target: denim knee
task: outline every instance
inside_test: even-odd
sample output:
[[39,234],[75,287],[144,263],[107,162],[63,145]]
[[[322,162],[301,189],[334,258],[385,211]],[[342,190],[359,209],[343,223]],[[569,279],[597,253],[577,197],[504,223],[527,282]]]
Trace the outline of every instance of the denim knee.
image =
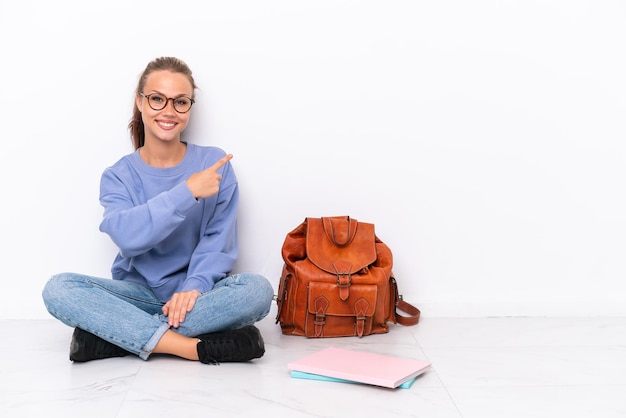
[[249,274],[247,278],[250,286],[254,291],[254,295],[251,301],[251,307],[255,306],[260,315],[264,316],[268,313],[272,303],[274,294],[274,290],[268,279],[259,274]]
[[49,278],[44,287],[42,291],[42,297],[45,302],[52,299],[58,292],[61,286],[59,282],[62,282],[64,279],[64,274],[56,274]]
[[42,293],[42,297],[45,305],[48,312],[54,315],[54,305],[65,303],[67,299],[68,295],[69,284],[76,281],[77,274],[68,272],[52,275],[44,286]]

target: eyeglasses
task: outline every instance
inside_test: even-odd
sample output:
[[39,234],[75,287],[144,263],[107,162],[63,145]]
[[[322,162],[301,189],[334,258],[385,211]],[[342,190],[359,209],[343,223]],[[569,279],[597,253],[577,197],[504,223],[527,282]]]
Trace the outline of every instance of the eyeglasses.
[[146,98],[150,107],[154,110],[158,111],[164,109],[169,101],[170,100],[172,101],[175,111],[179,113],[184,113],[188,112],[191,108],[195,100],[185,96],[181,96],[174,98],[169,98],[162,94],[158,93],[148,94],[140,93],[141,96]]

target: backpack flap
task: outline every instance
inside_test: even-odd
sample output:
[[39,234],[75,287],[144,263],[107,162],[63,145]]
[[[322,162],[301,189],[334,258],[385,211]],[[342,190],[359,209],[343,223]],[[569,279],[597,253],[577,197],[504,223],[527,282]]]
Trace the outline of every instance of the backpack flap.
[[308,258],[314,265],[332,275],[345,274],[353,274],[367,267],[375,262],[377,257],[375,242],[374,225],[360,222],[346,216],[345,217],[307,218],[308,230],[306,238],[306,249]]

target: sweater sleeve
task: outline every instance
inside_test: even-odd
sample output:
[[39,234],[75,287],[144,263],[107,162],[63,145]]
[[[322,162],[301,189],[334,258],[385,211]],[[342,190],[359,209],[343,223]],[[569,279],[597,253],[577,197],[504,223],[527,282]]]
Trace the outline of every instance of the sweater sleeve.
[[178,291],[199,290],[202,294],[211,290],[216,282],[224,278],[232,269],[238,257],[237,215],[239,198],[238,186],[236,181],[226,188],[220,190],[214,214],[205,226],[204,233],[192,254],[186,278]]
[[121,179],[111,170],[105,170],[101,179],[101,186],[100,201],[104,209],[104,215],[100,225],[100,230],[110,236],[112,240],[118,247],[123,257],[133,257],[144,253],[162,241],[174,231],[180,223],[184,222],[186,214],[198,203],[184,181],[172,188],[157,195],[145,202],[137,204],[133,195]]

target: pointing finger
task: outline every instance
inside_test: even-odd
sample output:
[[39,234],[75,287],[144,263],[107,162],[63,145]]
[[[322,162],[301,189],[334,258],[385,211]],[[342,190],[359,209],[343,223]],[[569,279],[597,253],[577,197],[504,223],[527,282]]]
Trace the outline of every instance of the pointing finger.
[[209,168],[216,172],[218,169],[222,167],[229,161],[233,158],[233,155],[232,154],[228,154],[219,160],[212,166]]

